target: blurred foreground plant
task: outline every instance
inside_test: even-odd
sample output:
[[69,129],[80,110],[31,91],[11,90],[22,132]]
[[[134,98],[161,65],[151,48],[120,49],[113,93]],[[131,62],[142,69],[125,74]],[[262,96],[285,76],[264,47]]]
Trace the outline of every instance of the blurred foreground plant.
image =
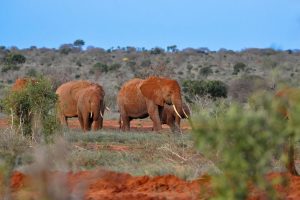
[[253,97],[249,108],[244,108],[239,105],[232,105],[222,112],[218,112],[218,117],[203,111],[197,115],[192,119],[192,126],[196,140],[196,144],[203,154],[210,158],[218,153],[219,161],[217,165],[223,173],[213,177],[212,182],[215,192],[214,199],[246,199],[249,192],[249,184],[266,191],[269,199],[274,199],[276,196],[272,188],[272,183],[269,183],[265,176],[271,169],[271,162],[276,154],[280,160],[287,160],[287,151],[283,151],[282,147],[287,146],[290,138],[291,142],[295,142],[299,135],[300,125],[300,107],[294,104],[292,109],[290,109],[291,120],[286,120],[278,110],[284,103],[281,99],[271,96],[263,94],[258,94]]

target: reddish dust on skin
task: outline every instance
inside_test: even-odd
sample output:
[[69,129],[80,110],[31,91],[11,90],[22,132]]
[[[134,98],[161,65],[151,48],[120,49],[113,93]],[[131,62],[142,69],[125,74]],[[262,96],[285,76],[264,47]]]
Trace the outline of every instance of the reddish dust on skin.
[[[75,190],[79,190],[86,200],[117,199],[131,200],[144,199],[154,200],[159,199],[176,199],[180,200],[191,199],[207,198],[213,194],[210,185],[210,176],[205,176],[193,181],[185,181],[173,175],[157,176],[156,177],[142,176],[135,177],[125,173],[119,173],[102,170],[96,170],[94,171],[83,171],[75,173],[66,173],[67,183],[68,184],[66,188],[73,194],[79,193]],[[285,173],[271,173],[266,176],[270,181],[282,177],[286,177],[286,182],[281,185],[277,184],[274,187],[283,199],[296,200],[300,198],[300,177],[292,176]],[[30,184],[33,180],[29,177],[19,172],[14,172],[11,178],[11,188],[15,196],[18,192],[22,192],[22,189],[30,188]],[[266,195],[263,192],[252,189],[247,200],[262,200],[267,199]],[[48,172],[49,177],[54,177],[57,175],[61,175],[61,173]],[[35,191],[34,189],[29,191]]]

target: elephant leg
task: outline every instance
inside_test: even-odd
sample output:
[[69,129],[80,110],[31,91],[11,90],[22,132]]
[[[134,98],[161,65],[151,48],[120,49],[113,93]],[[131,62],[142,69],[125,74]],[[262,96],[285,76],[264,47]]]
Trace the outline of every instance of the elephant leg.
[[80,123],[81,129],[84,130],[84,126],[83,117],[81,112],[78,112],[78,119]]
[[94,121],[93,124],[93,130],[96,131],[100,129],[102,129],[103,125],[103,118],[101,117],[99,117],[99,119]]
[[123,121],[122,126],[122,130],[125,131],[129,131],[130,129],[130,118],[128,116],[122,115],[122,123]]
[[167,119],[167,123],[170,128],[173,134],[174,133],[180,133],[180,125],[179,127],[174,116],[168,116]]
[[62,125],[66,125],[68,128],[68,124],[67,117],[62,114],[60,116],[60,121]]
[[154,131],[158,131],[162,130],[162,126],[161,121],[159,115],[159,113],[158,106],[153,103],[155,102],[149,101],[147,103],[147,107],[150,118],[153,122],[153,127]]
[[84,131],[90,131],[91,129],[91,119],[89,117],[89,113],[85,113],[87,114],[83,114],[83,121]]

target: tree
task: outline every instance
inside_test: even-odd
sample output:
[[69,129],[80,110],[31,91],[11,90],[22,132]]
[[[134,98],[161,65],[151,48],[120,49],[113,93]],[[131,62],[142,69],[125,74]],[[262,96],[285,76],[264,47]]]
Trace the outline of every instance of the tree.
[[80,48],[85,45],[85,44],[84,40],[80,39],[76,39],[78,40],[75,40],[73,44],[75,47],[79,47]]

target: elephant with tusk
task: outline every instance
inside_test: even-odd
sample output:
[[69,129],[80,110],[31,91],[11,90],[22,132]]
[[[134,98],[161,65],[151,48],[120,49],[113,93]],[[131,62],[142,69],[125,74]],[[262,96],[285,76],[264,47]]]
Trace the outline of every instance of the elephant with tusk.
[[180,117],[179,116],[176,112],[177,112],[176,109],[172,106],[165,104],[162,110],[161,116],[161,120],[162,124],[166,124],[171,128],[172,132],[176,133],[180,133],[180,125],[181,119],[188,119],[190,116],[191,112],[187,104],[183,103],[182,107],[183,109],[184,116]]
[[117,97],[117,101],[120,113],[120,121],[119,119],[120,126],[124,131],[130,130],[130,121],[133,119],[150,117],[153,122],[153,128],[156,132],[162,129],[161,116],[164,105],[169,105],[173,107],[174,111],[179,118],[186,118],[187,113],[183,109],[182,104],[181,89],[177,81],[171,79],[159,77],[153,77],[153,76],[144,80],[142,79],[133,79],[123,84],[119,92]]
[[102,87],[98,84],[89,82],[90,81],[79,80],[81,81],[72,81],[62,84],[56,91],[57,96],[58,94],[60,120],[62,124],[66,124],[68,127],[67,119],[71,117],[78,117],[81,127],[84,132],[91,130],[92,123],[95,131],[103,127],[103,117],[105,109],[104,97],[105,93]]

